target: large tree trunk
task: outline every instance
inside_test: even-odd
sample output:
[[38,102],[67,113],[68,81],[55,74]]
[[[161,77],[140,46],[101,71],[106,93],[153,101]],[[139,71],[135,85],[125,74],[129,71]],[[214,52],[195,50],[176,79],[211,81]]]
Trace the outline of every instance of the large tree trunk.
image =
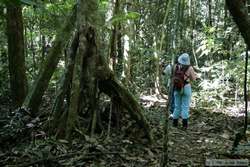
[[79,47],[77,55],[73,78],[72,83],[71,96],[67,122],[66,135],[67,138],[70,138],[73,131],[78,125],[78,114],[82,112],[89,112],[91,115],[91,134],[93,134],[95,130],[96,122],[96,110],[97,96],[96,98],[97,90],[97,84],[96,75],[95,75],[97,59],[96,60],[97,54],[96,35],[94,27],[89,25],[95,25],[94,19],[96,20],[98,5],[96,0],[92,0],[88,1],[80,0],[78,2],[77,19],[77,23],[79,34]]
[[76,12],[75,11],[71,13],[73,13],[67,20],[61,31],[57,32],[56,39],[53,46],[50,51],[43,65],[40,70],[38,77],[35,82],[34,85],[29,93],[25,99],[24,103],[23,105],[29,109],[30,109],[32,115],[34,116],[38,110],[39,107],[44,93],[48,86],[50,80],[56,68],[60,58],[63,49],[71,35],[73,27],[74,27],[75,19]]
[[101,80],[100,84],[99,85],[100,90],[107,94],[111,97],[114,97],[116,100],[122,107],[127,109],[129,113],[132,117],[132,119],[136,120],[137,124],[143,129],[145,134],[151,143],[153,140],[152,136],[151,134],[149,125],[145,119],[142,113],[143,113],[143,109],[142,108],[138,103],[131,93],[128,91],[126,89],[115,77],[111,77],[111,78],[105,80]]
[[92,0],[88,1],[80,0],[78,3],[77,19],[79,35],[79,43],[77,55],[75,59],[75,63],[72,84],[70,102],[68,111],[66,117],[65,122],[66,128],[66,138],[70,139],[72,132],[78,128],[79,123],[78,118],[79,114],[85,113],[89,113],[90,119],[90,131],[92,136],[94,134],[97,122],[97,109],[96,107],[98,103],[98,88],[102,91],[107,94],[112,98],[115,98],[119,105],[127,109],[132,117],[145,132],[146,136],[152,141],[152,136],[150,132],[150,128],[144,117],[142,113],[143,109],[135,99],[115,77],[114,72],[110,69],[106,60],[98,54],[97,50],[96,37],[96,32],[93,21],[95,20],[97,8],[97,0]]
[[144,130],[145,134],[151,143],[153,140],[152,135],[150,129],[150,127],[143,114],[143,109],[132,94],[118,81],[113,72],[109,69],[107,64],[103,58],[99,56],[99,62],[100,62],[98,66],[97,76],[99,80],[99,84],[98,85],[100,90],[111,97],[117,100],[115,101],[120,104],[123,108],[127,109],[132,118],[132,119],[136,120],[137,124]]
[[240,0],[226,0],[226,3],[229,10],[241,33],[245,41],[248,46],[249,49],[250,45],[250,28],[249,30],[250,24],[250,16],[249,18],[247,11],[247,7],[246,9],[244,2],[246,1]]
[[11,89],[12,101],[14,108],[20,107],[22,104],[26,96],[27,92],[27,80],[25,72],[26,72],[25,65],[24,46],[23,25],[22,10],[21,6],[13,3],[8,3],[7,6],[7,25],[8,47],[9,64],[10,80],[10,85]]
[[81,76],[81,94],[80,98],[79,106],[81,106],[81,111],[86,112],[86,111],[91,114],[91,122],[90,126],[91,136],[93,136],[96,126],[97,121],[96,116],[97,116],[96,111],[96,105],[98,100],[97,95],[97,80],[96,76],[97,56],[96,33],[96,31],[94,27],[87,27],[85,32],[85,36],[84,37],[86,42],[84,43],[83,44],[85,48],[82,53],[83,55],[83,60]]
[[250,24],[250,18],[248,15],[247,9],[245,5],[245,2],[247,1],[239,0],[226,0],[226,3],[230,12],[240,31],[244,39],[247,46],[245,61],[245,70],[244,89],[245,109],[245,119],[244,128],[237,133],[235,138],[232,151],[236,150],[235,149],[238,145],[241,140],[245,137],[247,128],[248,120],[248,115],[247,108],[248,104],[247,91],[247,76],[248,56],[248,51],[250,47],[250,28],[249,30]]

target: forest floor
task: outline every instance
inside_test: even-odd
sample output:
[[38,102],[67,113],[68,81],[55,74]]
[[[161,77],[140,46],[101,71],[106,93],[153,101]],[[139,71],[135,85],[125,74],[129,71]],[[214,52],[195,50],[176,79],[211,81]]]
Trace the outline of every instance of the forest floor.
[[[144,103],[146,108],[145,115],[152,128],[154,143],[150,145],[143,139],[141,131],[132,121],[121,121],[121,129],[112,128],[109,136],[105,131],[93,138],[84,134],[80,137],[75,137],[72,142],[64,140],[57,140],[53,137],[49,137],[42,125],[46,123],[46,120],[39,119],[35,128],[30,129],[30,126],[36,122],[25,124],[29,126],[29,133],[20,133],[23,128],[13,132],[13,127],[8,124],[4,124],[2,120],[0,128],[0,142],[1,146],[0,153],[0,166],[75,166],[98,167],[106,166],[121,167],[158,167],[160,163],[163,147],[164,113],[166,107],[161,104],[165,101],[162,99],[155,101],[149,106]],[[188,130],[183,130],[180,126],[177,128],[172,127],[172,123],[169,119],[169,140],[168,144],[169,158],[169,166],[173,167],[186,166],[205,166],[206,159],[216,159],[218,158],[229,159],[235,135],[237,129],[242,126],[243,118],[230,116],[224,112],[217,111],[212,113],[212,110],[201,108],[191,108],[191,115]],[[249,153],[249,144],[243,141],[242,145],[246,148],[244,153],[240,152],[246,157]],[[2,112],[8,110],[8,106],[1,103]],[[231,156],[234,158],[242,158],[242,156]],[[12,137],[17,135],[18,138]]]

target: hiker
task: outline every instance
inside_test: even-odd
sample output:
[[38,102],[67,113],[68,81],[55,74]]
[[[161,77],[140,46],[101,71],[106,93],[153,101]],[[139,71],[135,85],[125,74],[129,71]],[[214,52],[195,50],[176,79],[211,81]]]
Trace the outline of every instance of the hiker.
[[[169,86],[170,86],[171,79],[172,65],[170,64],[168,64],[165,68],[163,72],[163,75],[165,75],[165,81],[164,79],[165,83],[165,87],[171,92],[169,92],[169,96],[171,96],[171,100],[170,104],[169,108],[170,106],[170,114],[169,118],[173,118],[173,114],[175,105],[174,100],[174,95],[173,90],[169,90]],[[168,99],[170,99],[169,97]]]
[[191,83],[189,82],[196,80],[196,74],[193,68],[190,64],[190,59],[188,54],[186,53],[182,53],[178,58],[178,62],[175,67],[173,79],[174,89],[174,96],[175,106],[173,116],[173,126],[176,127],[178,126],[178,120],[181,115],[183,127],[186,130],[188,126],[189,110],[191,99],[191,94],[192,92],[191,87]]

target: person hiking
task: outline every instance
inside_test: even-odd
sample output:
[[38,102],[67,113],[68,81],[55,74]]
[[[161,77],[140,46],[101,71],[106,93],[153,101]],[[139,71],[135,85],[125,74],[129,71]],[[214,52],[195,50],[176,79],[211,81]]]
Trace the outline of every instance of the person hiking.
[[182,53],[178,58],[178,64],[176,64],[174,71],[173,81],[174,87],[174,96],[175,106],[173,114],[173,126],[176,127],[178,126],[178,120],[181,115],[183,127],[186,130],[188,126],[189,110],[191,99],[191,95],[192,91],[190,82],[196,80],[197,77],[195,72],[193,68],[190,64],[190,59],[188,54],[186,53]]

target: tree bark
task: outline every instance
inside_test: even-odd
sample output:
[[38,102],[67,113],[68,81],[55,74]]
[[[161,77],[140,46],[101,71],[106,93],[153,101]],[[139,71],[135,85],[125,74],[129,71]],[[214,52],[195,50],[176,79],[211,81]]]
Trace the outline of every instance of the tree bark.
[[243,37],[247,46],[245,61],[245,71],[244,90],[245,110],[245,122],[243,130],[236,134],[236,137],[234,141],[233,148],[233,152],[241,140],[245,137],[246,133],[248,120],[247,115],[248,117],[247,110],[248,101],[247,98],[247,74],[248,58],[248,54],[247,54],[250,47],[250,28],[249,30],[250,24],[250,17],[248,16],[248,12],[246,7],[245,4],[246,1],[240,0],[226,0],[226,3],[229,10]]
[[115,71],[116,71],[116,76],[120,79],[122,74],[123,64],[123,56],[122,49],[123,51],[122,44],[122,32],[121,32],[122,30],[121,23],[118,23],[117,41],[117,53],[118,51],[117,59],[117,63]]
[[[114,23],[113,25],[112,34],[111,32],[110,47],[110,54],[109,56],[112,61],[111,62],[112,67],[114,71],[116,70],[116,66],[117,54],[117,46],[118,30],[118,23]],[[115,3],[114,11],[113,13],[113,17],[117,15],[118,14],[120,5],[119,0],[116,0]]]
[[77,26],[79,33],[79,47],[77,55],[72,84],[71,96],[69,109],[67,123],[66,138],[70,138],[73,131],[78,125],[78,114],[82,112],[89,112],[91,116],[91,134],[93,134],[95,130],[96,122],[96,115],[97,93],[96,66],[97,60],[96,31],[94,27],[97,14],[98,4],[96,0],[92,0],[88,1],[81,0],[78,1],[77,20]]
[[242,35],[245,41],[245,42],[248,46],[249,49],[250,45],[250,28],[249,30],[250,24],[250,17],[249,17],[247,12],[247,8],[246,8],[243,0],[226,0],[226,3],[229,10]]
[[[131,61],[131,54],[129,53],[131,48],[130,44],[131,38],[131,34],[129,33],[125,33],[123,37],[123,55],[124,57],[122,77],[123,77],[124,81],[124,82],[127,86],[131,81],[132,76],[131,75],[131,66],[132,68]],[[131,1],[132,0],[128,0],[126,5],[123,10],[124,10],[124,13],[127,14],[129,10]],[[126,25],[130,31],[128,32],[131,32],[132,26],[133,28],[131,21],[129,20],[127,20]]]
[[38,77],[35,82],[34,85],[29,93],[25,99],[24,104],[23,104],[26,108],[30,109],[32,115],[35,116],[35,115],[38,110],[41,103],[42,97],[44,93],[48,86],[50,80],[56,68],[60,58],[63,49],[65,45],[70,37],[73,27],[74,27],[75,19],[76,12],[74,11],[73,13],[67,20],[61,31],[57,32],[56,39],[53,46],[50,51],[43,65],[40,70]]
[[119,103],[123,108],[127,109],[132,118],[136,121],[139,126],[140,127],[144,130],[145,134],[149,140],[149,142],[153,142],[152,133],[151,135],[150,127],[143,114],[143,109],[132,94],[119,82],[112,72],[108,67],[107,62],[106,64],[104,58],[100,57],[99,57],[99,62],[100,62],[98,66],[97,76],[99,80],[99,84],[98,85],[101,92],[103,92],[111,97],[115,98],[117,103]]
[[[169,104],[171,104],[171,93],[172,92],[168,91],[168,99],[167,106],[165,112],[166,112],[165,115],[164,133],[163,146],[163,152],[161,162],[161,167],[166,167],[168,164],[168,133],[168,126]],[[165,10],[165,13],[163,21],[163,25],[165,25],[169,14],[170,9],[171,9],[172,0],[169,0],[165,3],[167,3],[167,6]],[[159,50],[162,51],[163,46],[163,42],[165,35],[165,33],[162,28],[160,46]]]
[[212,26],[212,0],[208,0],[208,8],[209,14],[208,12],[208,17],[209,21],[208,19],[209,25],[211,28]]
[[83,60],[81,76],[81,90],[80,102],[79,106],[81,106],[81,111],[85,111],[84,112],[88,111],[91,115],[91,123],[90,128],[91,126],[90,132],[91,130],[91,136],[93,136],[95,129],[97,121],[96,116],[96,105],[98,100],[97,97],[97,81],[96,74],[97,58],[97,54],[96,35],[96,31],[94,27],[87,27],[86,34],[85,33],[86,42],[84,43],[85,49],[83,53]]
[[[83,54],[81,51],[82,48],[79,48],[78,52],[75,59],[75,63],[73,72],[72,85],[70,98],[70,102],[69,106],[68,113],[66,120],[66,138],[69,139],[71,138],[72,131],[78,126],[78,113],[79,105],[80,90],[81,70],[83,59]],[[79,40],[80,42],[80,38],[82,38],[83,32],[84,31],[79,31]],[[79,47],[81,47],[81,43],[79,42]]]
[[11,89],[12,101],[14,108],[20,107],[22,104],[26,96],[27,92],[27,80],[25,72],[26,72],[25,64],[24,47],[24,39],[23,32],[24,34],[23,25],[22,10],[21,6],[13,3],[8,3],[7,6],[7,25],[8,47],[9,66],[10,80],[10,85]]
[[80,0],[78,3],[77,19],[79,35],[79,44],[78,49],[77,56],[75,60],[74,73],[73,75],[71,92],[70,103],[65,123],[66,127],[66,138],[70,139],[73,131],[78,127],[79,123],[78,118],[79,114],[88,112],[90,116],[90,132],[93,137],[98,120],[97,112],[96,107],[97,106],[99,97],[96,95],[99,93],[97,88],[102,91],[108,95],[112,98],[114,97],[119,105],[128,110],[132,118],[136,120],[137,124],[143,129],[150,142],[152,142],[152,137],[149,125],[142,114],[143,110],[139,104],[129,91],[127,91],[123,85],[115,78],[114,73],[108,66],[108,61],[99,55],[97,51],[96,36],[96,31],[94,26],[94,22],[96,15],[95,11],[97,11],[97,1],[95,0],[88,1]]
[[65,99],[67,94],[70,89],[72,81],[73,73],[74,69],[75,61],[76,54],[79,42],[78,37],[78,33],[76,33],[74,38],[71,44],[70,51],[68,59],[69,59],[68,62],[65,72],[62,77],[60,87],[58,91],[58,93],[56,97],[52,111],[53,114],[51,122],[52,122],[52,126],[51,130],[57,129],[57,134],[59,134],[63,135],[62,131],[66,128],[61,124],[66,121],[65,120],[64,116],[66,116],[66,114],[61,114],[63,113],[64,99]]

